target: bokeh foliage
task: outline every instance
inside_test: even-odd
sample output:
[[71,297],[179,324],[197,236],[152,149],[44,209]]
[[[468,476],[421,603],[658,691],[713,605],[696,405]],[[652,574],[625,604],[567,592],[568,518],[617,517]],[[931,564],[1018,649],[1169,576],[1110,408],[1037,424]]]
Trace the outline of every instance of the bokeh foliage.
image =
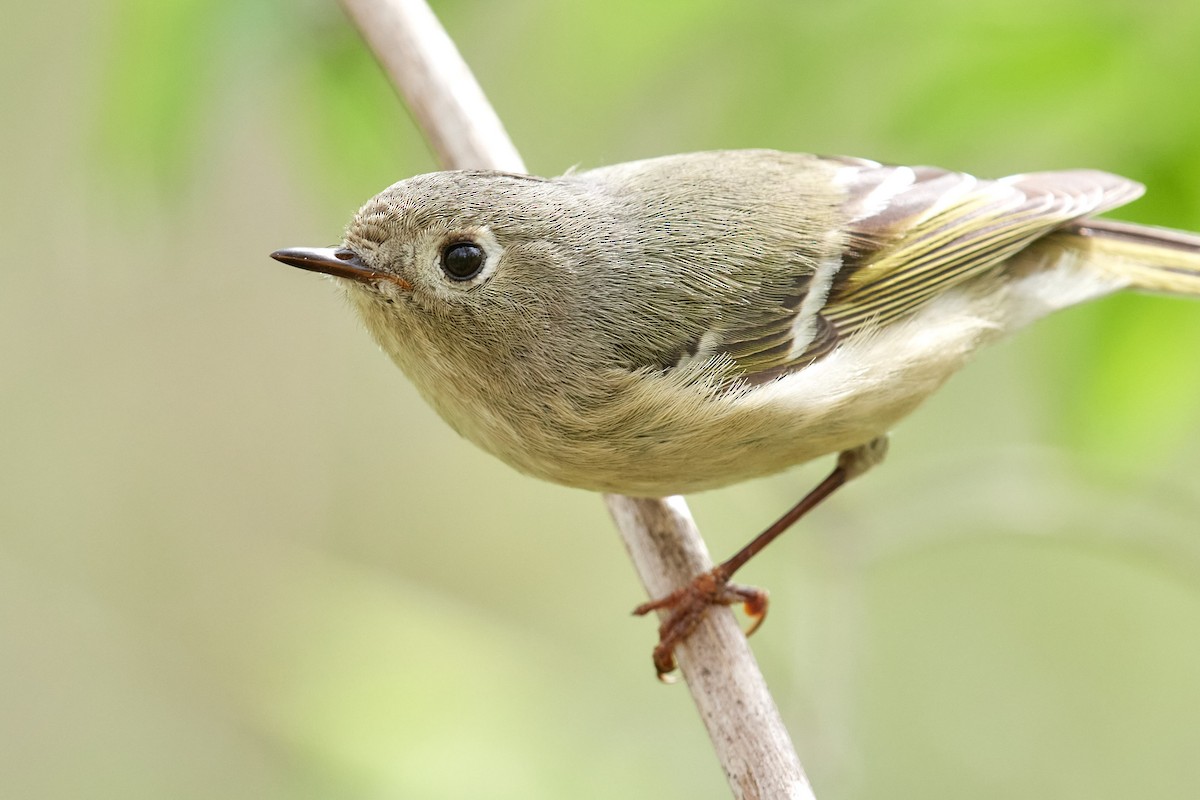
[[[324,282],[282,270],[264,257],[278,246],[331,243],[358,203],[395,179],[436,167],[400,104],[336,4],[321,0],[109,0],[11,8],[12,41],[0,53],[5,183],[0,219],[12,244],[0,306],[0,445],[0,776],[0,795],[19,797],[723,797],[725,789],[683,691],[655,685],[648,664],[653,625],[626,618],[639,593],[597,498],[524,479],[455,438],[375,350]],[[1128,295],[1062,313],[986,353],[898,431],[890,460],[778,544],[745,577],[772,589],[775,610],[754,642],[820,797],[1194,797],[1200,794],[1200,368],[1200,302]],[[1150,191],[1119,217],[1200,230],[1200,4],[1011,0],[820,3],[460,1],[434,3],[535,172],[546,173],[689,149],[763,146],[943,165],[984,174],[1087,165],[1137,177]],[[692,501],[715,553],[726,553],[767,522],[828,467],[820,463]]]

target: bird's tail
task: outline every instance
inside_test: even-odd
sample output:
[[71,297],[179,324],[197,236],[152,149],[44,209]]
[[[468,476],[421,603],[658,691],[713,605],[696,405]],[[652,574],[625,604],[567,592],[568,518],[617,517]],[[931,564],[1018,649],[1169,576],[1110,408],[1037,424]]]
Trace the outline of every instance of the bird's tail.
[[1200,234],[1101,219],[1085,219],[1068,226],[1062,233],[1085,240],[1090,255],[1089,262],[1116,278],[1130,289],[1181,295],[1200,295]]

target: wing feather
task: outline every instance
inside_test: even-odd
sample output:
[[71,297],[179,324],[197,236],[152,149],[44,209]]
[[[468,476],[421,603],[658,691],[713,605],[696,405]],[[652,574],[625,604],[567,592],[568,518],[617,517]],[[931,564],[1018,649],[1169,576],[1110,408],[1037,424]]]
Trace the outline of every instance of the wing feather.
[[[868,325],[883,325],[922,306],[941,293],[992,270],[1034,240],[1074,220],[1121,205],[1140,195],[1143,187],[1122,177],[1091,170],[1032,173],[987,182],[966,174],[928,168],[866,166],[846,178],[851,235],[858,248],[842,270],[821,313],[844,337]],[[912,180],[880,206],[877,202],[878,186],[896,185],[894,175],[912,173]]]
[[1112,174],[1090,170],[1031,173],[991,181],[932,167],[888,166],[862,159],[834,158],[826,160],[844,194],[842,209],[846,228],[844,249],[819,297],[811,298],[813,277],[798,288],[788,314],[766,313],[761,323],[723,332],[714,350],[727,354],[737,365],[743,379],[758,384],[800,368],[832,351],[838,342],[861,331],[884,326],[922,307],[939,295],[990,272],[1038,238],[1073,221],[1123,204],[1141,195],[1142,185]]

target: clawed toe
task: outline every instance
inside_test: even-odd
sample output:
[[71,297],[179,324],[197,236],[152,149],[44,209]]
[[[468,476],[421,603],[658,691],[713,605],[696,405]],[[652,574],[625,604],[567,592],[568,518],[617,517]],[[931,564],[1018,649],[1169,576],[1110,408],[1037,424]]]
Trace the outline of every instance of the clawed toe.
[[653,652],[653,660],[659,679],[665,682],[671,682],[668,676],[676,667],[674,652],[676,646],[694,631],[709,608],[714,605],[730,605],[741,603],[751,622],[746,631],[747,636],[757,630],[765,617],[768,605],[767,592],[758,588],[729,583],[720,566],[696,577],[688,584],[661,598],[639,605],[633,612],[637,615],[645,615],[652,611],[664,610],[668,612],[659,626],[659,642]]

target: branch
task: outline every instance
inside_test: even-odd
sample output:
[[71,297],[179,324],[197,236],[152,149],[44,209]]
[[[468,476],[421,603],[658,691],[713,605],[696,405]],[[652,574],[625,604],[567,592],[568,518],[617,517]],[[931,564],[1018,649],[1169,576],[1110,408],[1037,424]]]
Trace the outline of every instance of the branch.
[[[402,96],[444,167],[453,169],[485,168],[524,172],[523,162],[458,51],[423,0],[341,0]],[[716,607],[678,649],[679,664],[736,798],[792,798],[812,800],[813,794],[764,679],[731,611]],[[683,498],[643,499],[607,495],[605,500],[650,598],[663,596],[713,565]]]
[[424,0],[342,0],[343,5],[395,86],[403,96],[418,125],[443,167],[449,169],[491,169],[525,173],[524,163],[496,114],[453,43]]
[[[814,795],[777,708],[746,640],[730,608],[712,607],[698,627],[675,649],[680,667],[736,799],[780,798],[814,800]],[[604,497],[650,598],[664,595],[714,566],[683,498],[649,499],[608,495]]]

